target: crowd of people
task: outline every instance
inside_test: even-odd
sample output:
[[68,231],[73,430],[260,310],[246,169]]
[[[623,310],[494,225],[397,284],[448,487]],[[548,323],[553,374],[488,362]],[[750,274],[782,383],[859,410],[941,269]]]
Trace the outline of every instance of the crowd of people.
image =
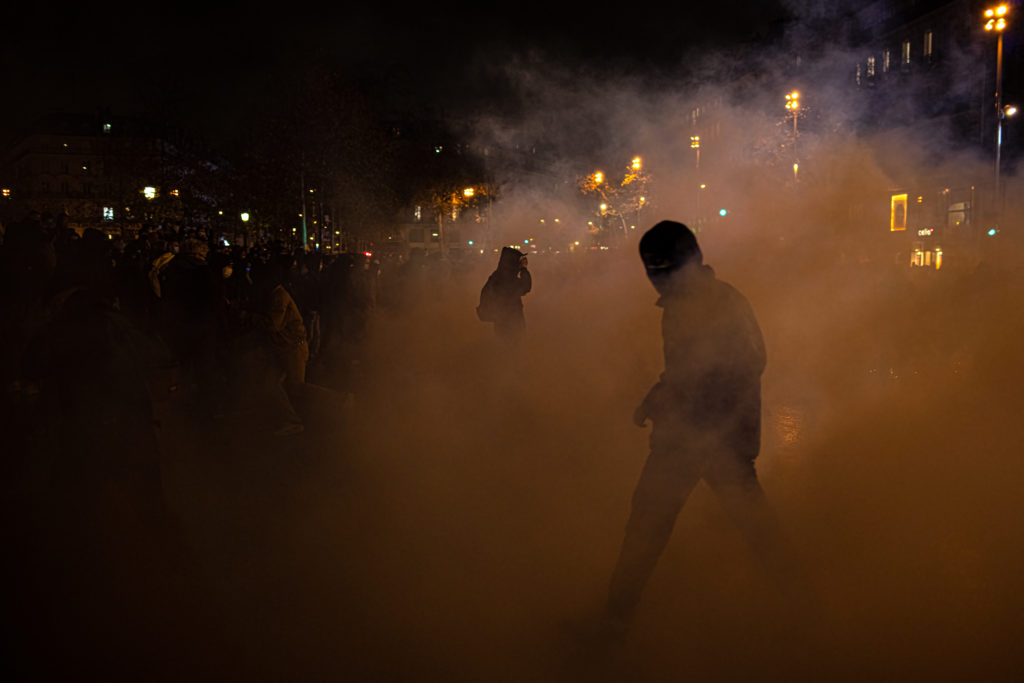
[[241,394],[239,365],[259,361],[283,378],[282,385],[304,382],[308,363],[317,362],[321,380],[341,391],[351,391],[351,377],[344,367],[351,359],[351,342],[360,338],[376,299],[377,270],[365,256],[344,253],[328,256],[296,250],[278,241],[250,247],[232,246],[196,228],[145,226],[129,240],[113,239],[93,228],[79,233],[51,216],[31,216],[7,227],[2,254],[5,385],[20,391],[47,378],[33,375],[32,355],[38,348],[33,339],[57,328],[76,312],[112,315],[166,351],[160,363],[172,363],[181,377],[175,387],[221,403],[206,409],[226,408]]
[[[168,588],[188,550],[167,503],[162,468],[160,416],[172,405],[175,416],[206,435],[218,424],[258,434],[283,448],[308,428],[298,402],[308,377],[315,374],[318,391],[338,396],[355,393],[357,354],[377,299],[381,267],[363,254],[324,255],[297,250],[277,241],[246,247],[233,246],[198,228],[147,225],[130,238],[114,238],[95,229],[73,230],[62,216],[34,214],[6,225],[0,250],[0,349],[3,401],[5,518],[19,520],[5,527],[6,544],[17,556],[10,585],[24,585],[23,604],[14,609],[26,642],[82,646],[65,664],[80,667],[99,641],[113,642],[128,635],[137,637],[139,665],[152,660],[145,649],[171,633],[188,633],[163,622],[159,636],[146,615],[184,612],[153,601],[175,601]],[[117,635],[94,628],[96,624],[118,624]]]

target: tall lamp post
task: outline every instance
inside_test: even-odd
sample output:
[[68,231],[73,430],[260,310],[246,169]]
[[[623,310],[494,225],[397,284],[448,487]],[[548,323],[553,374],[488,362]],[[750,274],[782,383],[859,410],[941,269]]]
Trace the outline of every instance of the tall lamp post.
[[994,203],[998,211],[1001,207],[1000,176],[1001,157],[1002,124],[1006,114],[1002,105],[1002,68],[1003,46],[1003,33],[1007,25],[1008,5],[1002,4],[996,7],[986,9],[984,13],[985,21],[984,30],[997,33],[996,80],[995,92],[996,136]]
[[800,94],[797,90],[785,95],[786,104],[785,105],[786,109],[792,113],[793,123],[794,153],[794,161],[793,168],[795,182],[798,178],[799,161],[797,153],[798,127],[798,118],[800,110],[800,106],[799,102]]

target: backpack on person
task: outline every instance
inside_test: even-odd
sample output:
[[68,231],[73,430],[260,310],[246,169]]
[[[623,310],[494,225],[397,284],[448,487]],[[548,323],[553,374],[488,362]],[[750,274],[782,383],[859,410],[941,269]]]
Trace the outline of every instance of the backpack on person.
[[479,319],[484,322],[495,322],[497,319],[497,313],[498,305],[496,288],[492,279],[489,279],[482,289],[480,296],[480,302],[476,310]]

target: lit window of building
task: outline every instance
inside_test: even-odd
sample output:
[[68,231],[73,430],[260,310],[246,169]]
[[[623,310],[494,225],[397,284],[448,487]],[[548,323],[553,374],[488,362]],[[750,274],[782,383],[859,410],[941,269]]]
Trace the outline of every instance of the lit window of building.
[[11,190],[8,188],[4,188],[0,189],[0,195],[1,193],[3,197],[10,197],[11,195]]
[[108,135],[111,131],[112,127],[110,123],[104,123],[102,127],[103,133]]
[[157,196],[157,192],[155,187],[149,186],[143,187],[142,194],[148,199],[153,199]]
[[970,206],[968,202],[951,203],[948,208],[947,221],[947,227],[954,229],[959,228],[967,223],[968,212]]
[[114,220],[114,209],[111,207],[103,207],[102,211],[104,220],[110,221]]
[[909,65],[911,62],[911,40],[905,40],[902,44],[902,65]]
[[891,195],[891,210],[890,231],[902,231],[906,229],[907,221],[907,204],[908,194],[903,194]]
[[422,207],[420,206],[416,206],[414,211],[415,219],[418,221],[422,220]]
[[888,72],[891,68],[892,64],[891,63],[892,51],[886,48],[883,53],[883,72]]
[[867,58],[867,69],[866,69],[868,77],[874,77],[876,74],[876,64],[874,55]]
[[862,81],[862,66],[858,63],[856,67],[855,79],[857,85],[861,85]]
[[933,55],[933,31],[927,31],[924,36],[924,40],[923,55],[927,58]]

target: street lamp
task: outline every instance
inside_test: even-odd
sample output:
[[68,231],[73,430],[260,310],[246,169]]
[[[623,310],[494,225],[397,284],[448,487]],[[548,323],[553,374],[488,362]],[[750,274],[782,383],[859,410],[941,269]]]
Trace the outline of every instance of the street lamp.
[[794,177],[794,181],[798,180],[799,161],[797,153],[798,127],[798,118],[800,111],[800,101],[799,103],[800,93],[797,91],[793,91],[785,96],[785,108],[792,113],[793,123],[793,136],[794,162],[793,167]]
[[998,37],[997,42],[996,71],[995,104],[997,129],[996,134],[995,181],[994,192],[995,204],[998,208],[1001,204],[1000,187],[1001,147],[1002,137],[1002,122],[1006,114],[1002,106],[1001,97],[1003,42],[1003,33],[1007,25],[1008,5],[1002,4],[995,7],[986,9],[984,13],[985,23],[983,28],[987,31],[996,33]]
[[800,108],[799,102],[800,94],[798,91],[793,91],[785,96],[786,102],[785,106],[787,110],[792,111],[793,117],[793,122],[794,136],[798,135],[797,126],[797,119]]

